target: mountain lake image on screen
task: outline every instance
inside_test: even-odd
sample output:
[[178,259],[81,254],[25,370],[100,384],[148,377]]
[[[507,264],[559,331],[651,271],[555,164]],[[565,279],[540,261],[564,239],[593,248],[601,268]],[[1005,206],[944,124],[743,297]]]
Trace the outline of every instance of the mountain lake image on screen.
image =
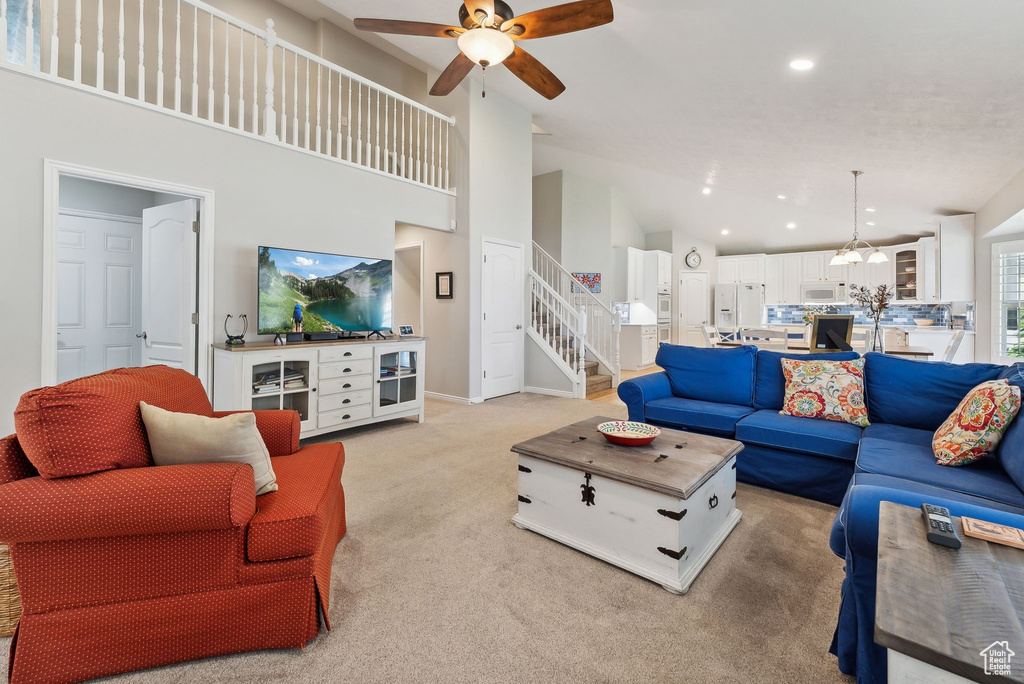
[[258,322],[259,333],[369,331],[386,331],[392,328],[392,261],[259,246],[258,253],[259,306]]

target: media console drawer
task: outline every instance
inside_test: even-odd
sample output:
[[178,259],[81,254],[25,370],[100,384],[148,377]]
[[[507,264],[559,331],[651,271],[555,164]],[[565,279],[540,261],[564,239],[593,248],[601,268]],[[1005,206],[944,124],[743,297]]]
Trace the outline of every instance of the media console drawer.
[[318,413],[317,427],[320,428],[330,427],[371,417],[372,409],[371,405],[365,405],[352,408],[346,408],[325,412]]
[[368,359],[373,359],[373,349],[372,345],[360,345],[356,346],[339,346],[328,348],[319,349],[319,361],[321,364],[329,362],[340,361]]
[[356,390],[364,390],[372,388],[372,377],[367,374],[354,377],[343,377],[324,380],[322,378],[319,383],[318,388],[321,399],[325,396]]
[[319,367],[319,377],[323,380],[348,376],[356,376],[369,374],[373,365],[372,359],[321,363]]
[[318,411],[322,413],[348,407],[355,407],[370,404],[372,400],[372,391],[368,390],[348,391],[322,397],[318,400]]

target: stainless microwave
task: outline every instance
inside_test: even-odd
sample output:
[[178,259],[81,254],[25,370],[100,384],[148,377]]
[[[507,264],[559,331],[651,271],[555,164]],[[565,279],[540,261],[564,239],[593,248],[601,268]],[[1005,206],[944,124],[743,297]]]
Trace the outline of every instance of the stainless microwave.
[[838,282],[814,282],[801,284],[801,303],[806,304],[835,304],[847,302],[847,287],[846,283]]

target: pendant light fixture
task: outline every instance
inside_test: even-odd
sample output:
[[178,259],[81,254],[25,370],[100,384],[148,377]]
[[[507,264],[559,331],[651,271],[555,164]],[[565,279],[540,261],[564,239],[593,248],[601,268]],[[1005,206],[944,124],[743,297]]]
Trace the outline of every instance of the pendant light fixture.
[[854,178],[854,223],[853,238],[837,251],[830,261],[830,266],[838,266],[858,263],[864,260],[860,249],[871,250],[867,260],[869,264],[883,263],[889,260],[886,254],[876,247],[872,247],[867,241],[859,239],[858,226],[858,178],[864,172],[856,170],[851,172]]

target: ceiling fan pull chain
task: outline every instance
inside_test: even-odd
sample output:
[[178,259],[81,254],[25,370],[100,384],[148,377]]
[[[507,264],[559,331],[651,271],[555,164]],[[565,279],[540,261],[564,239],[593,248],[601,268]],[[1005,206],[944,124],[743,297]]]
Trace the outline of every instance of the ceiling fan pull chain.
[[482,66],[482,98],[486,98],[486,66]]

